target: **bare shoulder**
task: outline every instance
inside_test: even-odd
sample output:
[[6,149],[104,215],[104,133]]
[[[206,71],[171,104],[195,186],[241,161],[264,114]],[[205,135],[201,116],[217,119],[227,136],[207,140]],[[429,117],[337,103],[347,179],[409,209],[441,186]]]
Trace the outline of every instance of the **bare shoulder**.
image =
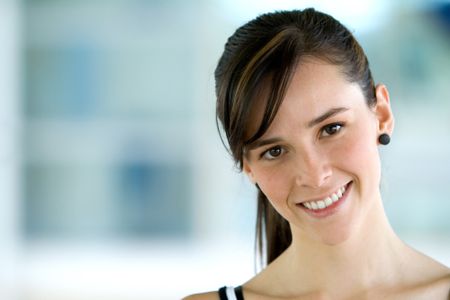
[[403,296],[405,296],[405,299],[415,299],[422,300],[434,299],[438,300],[440,299],[445,300],[450,299],[450,274],[445,275],[447,276],[443,276],[415,286],[409,289],[404,291]]
[[203,293],[195,294],[191,295],[184,298],[181,300],[218,300],[219,298],[218,293],[216,292],[205,292],[207,293]]
[[431,292],[435,291],[436,295],[442,296],[442,299],[449,299],[450,297],[450,269],[447,268],[445,273],[442,274],[434,280],[432,280],[428,286],[428,287],[430,289],[430,293]]
[[411,296],[410,299],[450,299],[450,269],[446,266],[432,259],[433,258],[426,257],[425,262],[420,264],[420,268],[417,269],[417,276],[418,280],[415,285],[410,287],[409,292]]

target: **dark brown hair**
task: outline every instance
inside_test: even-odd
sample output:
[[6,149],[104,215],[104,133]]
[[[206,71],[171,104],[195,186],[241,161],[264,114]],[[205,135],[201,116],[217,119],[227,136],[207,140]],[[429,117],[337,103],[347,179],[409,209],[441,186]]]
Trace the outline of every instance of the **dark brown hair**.
[[[314,57],[339,67],[349,82],[358,83],[370,107],[376,102],[374,85],[367,58],[359,44],[349,30],[331,16],[310,8],[304,10],[282,11],[264,14],[238,28],[228,40],[215,72],[217,104],[216,112],[228,142],[228,147],[238,166],[242,170],[245,147],[262,136],[271,124],[282,102],[293,73],[301,60],[308,57]],[[261,262],[269,264],[290,245],[292,238],[289,224],[272,206],[262,191],[258,187],[258,197],[256,235],[256,246],[261,257]],[[256,107],[264,108],[258,130],[249,134],[250,118]],[[269,92],[261,98],[255,96],[262,84]]]

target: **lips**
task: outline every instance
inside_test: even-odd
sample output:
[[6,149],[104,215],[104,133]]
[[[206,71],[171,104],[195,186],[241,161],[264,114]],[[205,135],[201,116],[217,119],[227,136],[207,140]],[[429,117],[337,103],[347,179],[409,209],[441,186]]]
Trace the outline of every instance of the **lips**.
[[307,208],[309,209],[316,210],[325,208],[330,206],[341,198],[345,192],[347,184],[343,186],[338,189],[338,190],[321,200],[313,201],[309,201],[301,203],[303,205]]
[[301,202],[296,205],[301,208],[310,215],[314,217],[325,217],[334,213],[345,201],[348,195],[352,185],[352,181],[339,188],[334,192],[322,199],[310,201]]

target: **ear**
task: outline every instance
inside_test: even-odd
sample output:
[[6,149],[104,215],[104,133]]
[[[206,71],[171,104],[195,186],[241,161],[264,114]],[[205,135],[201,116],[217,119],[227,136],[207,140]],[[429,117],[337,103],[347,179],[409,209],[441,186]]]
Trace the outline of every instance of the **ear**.
[[375,106],[374,111],[376,115],[377,121],[378,127],[377,125],[378,135],[383,133],[387,133],[391,136],[393,132],[394,126],[394,117],[391,108],[389,94],[387,87],[383,84],[378,84],[376,87],[376,94],[377,102]]
[[252,183],[252,184],[256,184],[256,180],[249,164],[246,158],[244,158],[243,161],[243,170],[244,172]]

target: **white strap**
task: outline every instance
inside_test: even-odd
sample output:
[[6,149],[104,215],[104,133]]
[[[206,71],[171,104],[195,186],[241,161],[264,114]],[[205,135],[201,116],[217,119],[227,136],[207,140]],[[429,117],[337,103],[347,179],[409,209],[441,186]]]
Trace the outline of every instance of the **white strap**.
[[228,300],[237,300],[234,290],[234,287],[226,287],[226,293]]

